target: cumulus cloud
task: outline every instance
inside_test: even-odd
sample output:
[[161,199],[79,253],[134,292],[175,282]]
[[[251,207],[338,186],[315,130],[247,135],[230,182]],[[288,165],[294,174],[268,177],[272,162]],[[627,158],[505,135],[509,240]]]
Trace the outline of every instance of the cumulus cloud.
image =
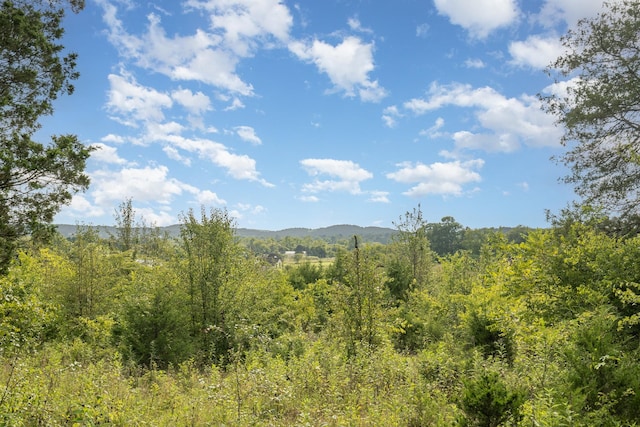
[[[164,109],[170,108],[175,101],[193,113],[200,113],[207,110],[210,105],[208,97],[199,92],[194,93],[183,89],[173,91],[171,95],[140,84],[130,75],[118,75],[110,74],[109,79],[111,85],[108,95],[107,108],[115,120],[132,127],[142,127],[141,135],[130,140],[136,144],[145,145],[158,142],[163,144],[165,153],[172,159],[179,161],[186,165],[190,165],[190,160],[182,155],[178,150],[196,153],[214,164],[227,170],[230,175],[236,179],[255,181],[267,186],[273,186],[259,176],[255,160],[246,155],[241,155],[230,152],[228,148],[220,143],[203,139],[190,139],[180,136],[186,127],[176,121],[165,121]],[[235,129],[240,137],[254,144],[262,143],[252,128],[247,126],[240,126]]]
[[196,200],[198,205],[205,206],[221,206],[226,204],[225,200],[220,198],[217,194],[209,190],[204,190],[196,193]]
[[158,210],[151,207],[135,207],[133,208],[136,218],[154,226],[162,227],[172,225],[177,223],[177,218],[169,212],[165,210]]
[[352,194],[361,194],[360,182],[373,178],[372,173],[360,167],[358,164],[351,161],[330,159],[304,159],[299,162],[310,176],[316,177],[326,175],[334,179],[321,180],[316,178],[312,183],[305,184],[303,187],[303,192],[311,193],[343,191]]
[[485,38],[493,31],[501,27],[507,26],[513,23],[518,17],[519,11],[515,0],[476,0],[472,1],[464,0],[434,0],[435,7],[441,15],[447,16],[452,23],[460,26],[466,29],[472,37],[481,39]]
[[[85,196],[75,196],[69,208],[70,215],[81,217],[101,216],[126,199],[131,199],[136,204],[141,204],[145,207],[134,206],[134,210],[138,218],[143,218],[148,222],[160,226],[174,224],[176,220],[175,215],[171,214],[171,207],[176,198],[186,196],[192,198],[194,204],[212,206],[225,206],[226,201],[210,190],[203,190],[172,177],[168,168],[162,165],[148,165],[144,167],[125,166],[118,170],[101,169],[90,173],[92,181],[91,191]],[[89,200],[89,196],[93,200],[93,204]]]
[[518,41],[512,42],[509,46],[509,52],[512,57],[512,64],[519,66],[526,66],[534,68],[543,69],[547,67],[553,61],[563,53],[563,47],[558,37],[552,36],[547,37],[537,36],[531,36],[523,41]]
[[346,96],[351,97],[359,96],[361,100],[368,102],[377,102],[384,98],[387,94],[386,90],[380,86],[377,80],[371,81],[368,74],[375,69],[373,58],[374,43],[364,43],[359,37],[348,36],[335,46],[320,40],[315,39],[311,42],[297,41],[289,43],[289,49],[300,59],[315,64],[317,68],[328,76],[334,86],[334,91],[342,91]]
[[[537,16],[537,20],[542,24],[550,27],[564,21],[571,27],[574,27],[579,20],[583,18],[595,17],[603,8],[603,0],[546,0],[540,12]],[[611,0],[613,4],[623,0]]]
[[483,159],[476,159],[467,161],[454,161],[445,163],[437,162],[430,165],[426,165],[419,162],[415,163],[408,162],[404,162],[397,165],[399,169],[395,172],[389,173],[386,175],[388,179],[407,184],[417,184],[402,194],[412,197],[419,197],[434,194],[443,196],[448,195],[459,196],[463,194],[464,186],[467,184],[481,181],[481,177],[477,170],[481,169],[484,164]]
[[75,194],[67,208],[67,210],[71,216],[86,219],[86,218],[99,217],[105,214],[105,211],[102,207],[94,205],[82,194]]
[[91,174],[93,189],[91,193],[97,205],[102,206],[112,206],[128,197],[140,202],[153,202],[165,205],[169,205],[175,196],[181,195],[185,191],[196,194],[198,190],[194,187],[168,176],[169,171],[166,166],[147,166],[139,168],[133,167],[125,167],[117,171],[105,170],[96,171]]
[[172,92],[171,96],[176,102],[180,104],[192,114],[199,115],[211,109],[211,102],[208,96],[200,92],[193,93],[190,89],[179,89]]
[[156,90],[139,84],[132,75],[121,75],[109,74],[108,78],[110,86],[108,93],[107,110],[113,115],[112,117],[121,123],[131,127],[137,127],[139,121],[146,122],[154,121],[158,122],[164,119],[163,109],[171,107],[173,103],[171,97],[165,93]]
[[515,150],[522,144],[530,146],[558,146],[562,132],[555,125],[554,118],[542,111],[539,99],[534,96],[522,95],[518,98],[508,98],[490,87],[474,88],[469,85],[455,83],[450,85],[441,85],[434,83],[430,88],[426,97],[411,99],[403,104],[404,108],[418,115],[448,106],[473,109],[478,123],[482,131],[461,130],[452,135],[457,148],[476,149],[507,152]]
[[383,191],[371,191],[367,194],[369,194],[369,201],[379,203],[390,203],[389,197],[389,192]]
[[287,41],[293,20],[289,10],[281,0],[189,0],[185,3],[187,7],[206,11],[209,15],[211,29],[217,33],[221,32],[224,36],[224,45],[237,55],[243,57],[251,55],[259,43],[279,42],[283,43]]
[[[225,91],[246,96],[253,96],[253,87],[242,80],[237,73],[237,66],[241,58],[252,55],[254,46],[259,45],[250,38],[252,29],[248,28],[244,31],[235,30],[231,21],[238,17],[246,16],[238,7],[238,15],[224,15],[225,11],[238,5],[242,6],[242,2],[223,2],[227,5],[221,9],[215,9],[215,2],[189,2],[193,8],[201,8],[214,7],[211,17],[214,30],[222,28],[226,31],[222,36],[219,32],[210,33],[198,28],[194,34],[167,36],[159,17],[154,14],[148,15],[148,24],[146,33],[139,35],[128,34],[121,20],[117,18],[117,8],[105,1],[101,1],[104,12],[103,18],[108,27],[110,41],[118,49],[122,57],[133,60],[139,66],[165,75],[174,80],[195,81],[211,85]],[[252,33],[256,37],[264,36],[263,32]],[[247,23],[256,24],[248,18]],[[223,15],[217,17],[218,12]]]
[[91,145],[96,149],[91,153],[91,158],[94,160],[105,163],[117,164],[122,165],[128,163],[126,159],[121,158],[118,154],[116,148],[102,143],[95,143]]
[[267,187],[273,187],[273,185],[260,177],[260,173],[256,169],[256,164],[255,160],[246,155],[240,155],[230,152],[228,148],[220,143],[206,139],[196,138],[185,138],[177,136],[171,139],[171,144],[176,148],[198,154],[198,155],[227,170],[233,178],[258,182]]
[[262,144],[262,140],[257,136],[253,127],[247,126],[238,126],[234,128],[234,129],[239,137],[243,140],[252,143],[250,144],[258,145]]
[[103,142],[108,143],[112,143],[121,144],[125,142],[125,138],[119,135],[111,134],[109,134],[99,139]]

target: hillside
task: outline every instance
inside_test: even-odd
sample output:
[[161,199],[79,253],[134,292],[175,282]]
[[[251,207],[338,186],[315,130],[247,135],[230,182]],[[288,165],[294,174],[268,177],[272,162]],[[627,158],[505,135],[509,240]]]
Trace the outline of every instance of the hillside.
[[[236,229],[236,236],[246,238],[270,238],[279,239],[287,237],[291,237],[302,238],[306,237],[331,241],[335,241],[352,238],[355,234],[364,241],[386,243],[397,230],[381,227],[363,227],[355,225],[349,225],[343,224],[315,229],[303,228],[289,228],[276,231],[241,228]],[[66,224],[58,224],[56,227],[59,233],[67,238],[72,237],[76,233],[78,226]],[[92,226],[99,231],[100,237],[108,237],[116,234],[116,227],[110,226]],[[176,224],[165,227],[159,227],[160,231],[174,237],[179,236],[180,224]]]

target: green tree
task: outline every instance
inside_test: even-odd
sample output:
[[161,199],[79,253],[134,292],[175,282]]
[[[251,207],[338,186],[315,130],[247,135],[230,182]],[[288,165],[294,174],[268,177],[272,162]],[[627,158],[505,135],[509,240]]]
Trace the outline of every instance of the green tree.
[[464,382],[464,388],[462,392],[461,405],[467,416],[462,425],[476,426],[481,427],[496,427],[505,424],[510,418],[516,426],[519,416],[519,409],[525,401],[525,396],[524,392],[518,390],[514,391],[508,389],[497,373],[493,372],[487,372],[482,374],[478,377]]
[[559,71],[562,77],[572,77],[569,90],[562,94],[555,93],[542,97],[545,110],[556,116],[558,123],[564,126],[563,144],[571,148],[560,159],[572,169],[572,173],[565,178],[565,182],[573,184],[578,195],[582,197],[584,203],[599,206],[623,216],[638,213],[638,184],[640,180],[640,117],[637,112],[640,107],[640,3],[635,0],[624,0],[620,2],[605,2],[605,10],[595,18],[580,21],[575,29],[569,31],[561,40],[566,52],[548,67],[549,74]]
[[347,265],[346,273],[340,282],[335,284],[336,288],[335,294],[336,300],[334,304],[337,314],[334,319],[338,332],[345,343],[348,356],[355,356],[361,346],[367,349],[373,349],[380,341],[381,337],[384,295],[384,283],[382,271],[377,268],[377,259],[371,257],[367,247],[360,249],[356,240],[354,249],[346,261]]
[[442,218],[440,223],[427,224],[427,237],[429,240],[431,249],[440,256],[450,255],[461,249],[465,231],[462,225],[459,223],[451,216],[447,216]]
[[390,246],[390,256],[387,266],[388,286],[393,296],[399,299],[404,299],[412,287],[422,286],[427,282],[432,260],[432,254],[427,234],[427,223],[423,218],[420,206],[412,212],[406,212],[404,218],[400,216],[400,222],[394,224],[399,232],[393,236]]
[[227,324],[222,295],[223,288],[232,276],[233,264],[238,258],[239,245],[234,239],[233,220],[228,216],[227,211],[212,209],[209,215],[203,207],[199,219],[192,210],[182,218],[181,240],[184,257],[183,269],[188,287],[187,291],[190,309],[192,335],[197,338],[200,350],[205,360],[221,361],[230,349],[231,325]]
[[116,244],[120,250],[127,251],[132,249],[137,242],[138,238],[138,230],[135,225],[135,211],[132,205],[132,199],[129,198],[122,202],[114,212],[114,218],[116,222]]
[[[63,35],[62,21],[65,13],[64,5],[57,1],[14,1],[4,0],[0,7],[0,146],[0,272],[5,274],[18,238],[26,234],[38,234],[51,229],[43,225],[50,223],[61,206],[69,202],[73,194],[88,187],[89,177],[84,173],[85,163],[92,149],[85,146],[73,135],[52,136],[51,142],[46,145],[32,140],[33,135],[40,127],[39,118],[53,113],[53,103],[59,94],[70,94],[74,91],[71,82],[79,77],[75,70],[76,54],[63,54],[64,46],[59,43]],[[72,0],[71,5],[76,12],[85,4],[80,0]]]

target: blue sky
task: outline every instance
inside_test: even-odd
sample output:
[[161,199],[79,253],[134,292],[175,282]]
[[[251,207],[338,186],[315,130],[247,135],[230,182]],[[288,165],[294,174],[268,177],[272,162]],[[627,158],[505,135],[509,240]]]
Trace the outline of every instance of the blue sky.
[[506,225],[546,226],[545,209],[557,212],[574,198],[572,189],[557,181],[568,172],[549,158],[564,152],[558,142],[562,132],[541,109],[536,94],[560,90],[562,86],[544,73],[545,66],[562,52],[558,38],[581,18],[596,15],[603,2],[588,0],[384,0],[201,0],[141,2],[125,0],[88,0],[84,12],[66,17],[64,45],[78,54],[80,75],[74,95],[59,98],[54,116],[45,118],[40,134],[75,133],[85,144],[97,146],[87,165],[93,183],[56,217],[56,223],[113,224],[114,208],[130,197],[138,219],[161,226],[175,224],[188,209],[225,208],[241,227],[275,230],[292,227],[318,228],[336,224],[393,227],[393,222],[419,205],[429,223],[450,215],[471,228]]

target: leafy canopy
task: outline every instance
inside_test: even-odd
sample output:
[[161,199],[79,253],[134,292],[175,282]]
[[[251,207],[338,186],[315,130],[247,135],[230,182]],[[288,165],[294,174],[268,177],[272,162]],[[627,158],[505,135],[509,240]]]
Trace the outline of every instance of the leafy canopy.
[[562,77],[572,77],[565,93],[558,92],[542,97],[545,110],[555,115],[559,124],[564,125],[565,133],[561,142],[570,148],[561,158],[573,171],[563,180],[575,186],[576,193],[583,198],[584,203],[599,206],[624,217],[638,213],[638,186],[640,176],[640,2],[633,0],[624,0],[620,2],[605,2],[604,11],[595,18],[580,21],[575,29],[568,32],[561,40],[566,52],[550,65],[548,73],[559,72]]
[[[50,143],[45,144],[32,140],[33,135],[40,127],[39,118],[53,113],[53,103],[60,94],[71,94],[74,88],[71,82],[78,78],[75,53],[63,55],[64,46],[59,43],[64,33],[62,22],[65,12],[64,4],[59,1],[16,1],[4,0],[0,7],[0,119],[0,273],[6,271],[18,238],[26,234],[37,234],[46,229],[61,206],[69,202],[73,194],[88,187],[89,179],[83,169],[92,149],[85,146],[73,135],[52,136]],[[73,11],[79,11],[84,5],[83,0],[70,0]]]

